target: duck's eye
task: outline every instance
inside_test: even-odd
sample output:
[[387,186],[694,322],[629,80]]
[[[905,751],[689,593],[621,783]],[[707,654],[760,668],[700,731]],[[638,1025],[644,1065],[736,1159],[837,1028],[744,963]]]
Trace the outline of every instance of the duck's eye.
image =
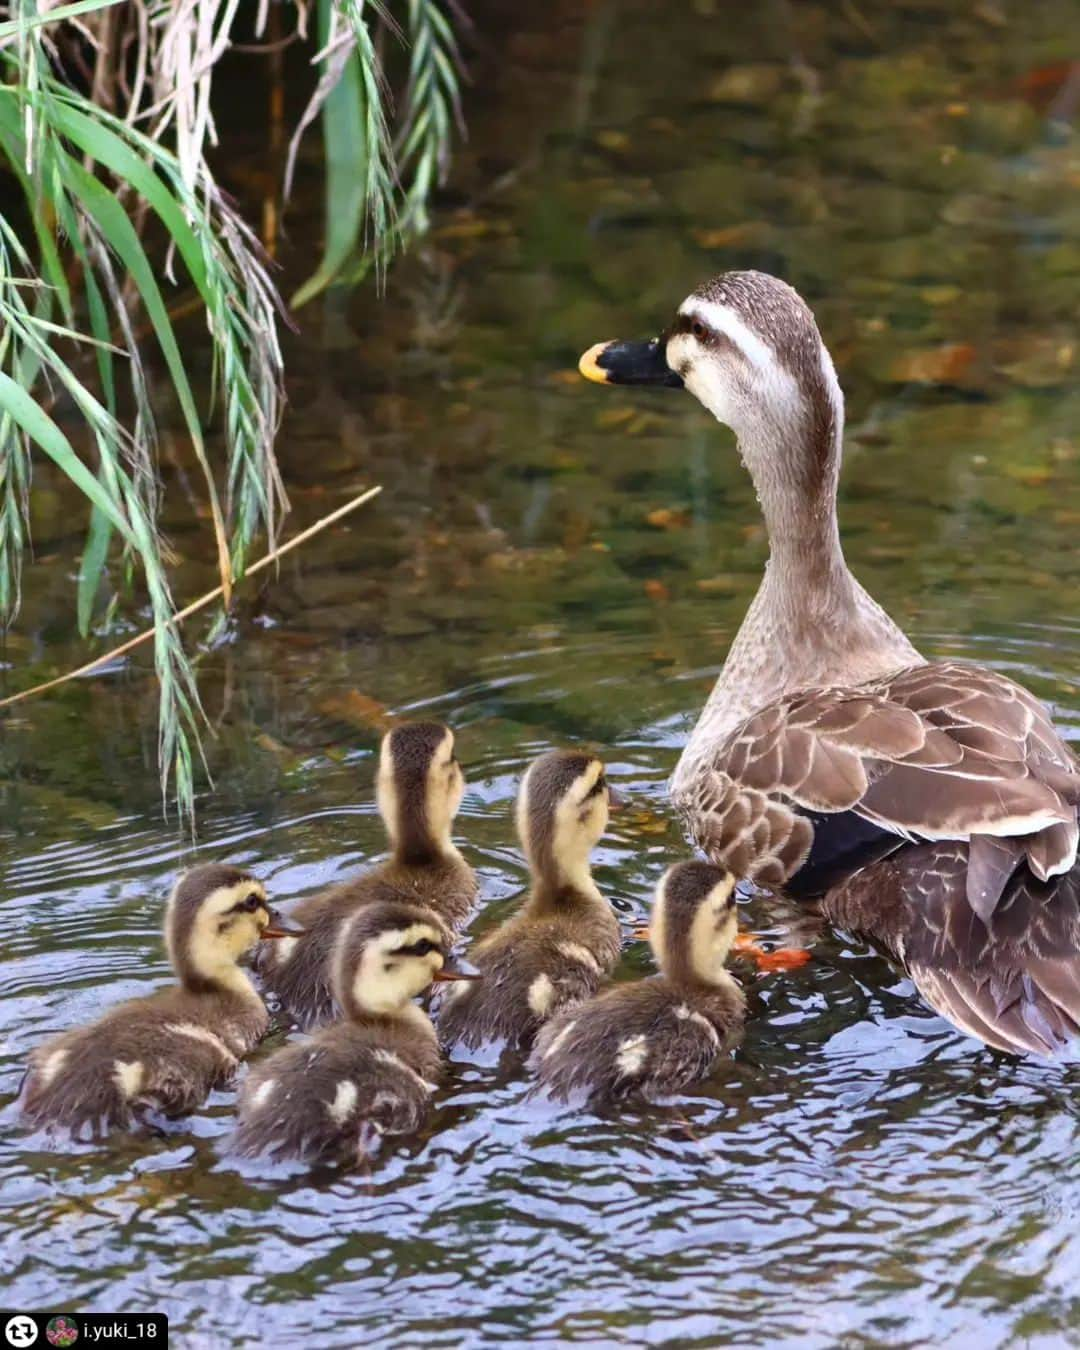
[[707,333],[707,329],[705,325],[701,320],[695,319],[691,325],[691,332],[697,339],[704,339]]
[[242,903],[242,909],[249,913],[253,913],[258,910],[262,902],[258,893],[252,892],[246,897]]

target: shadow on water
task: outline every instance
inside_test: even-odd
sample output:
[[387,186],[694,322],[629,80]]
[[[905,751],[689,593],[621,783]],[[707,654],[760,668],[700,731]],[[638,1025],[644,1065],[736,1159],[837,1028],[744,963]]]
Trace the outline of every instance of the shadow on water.
[[[280,448],[299,528],[372,480],[386,487],[377,505],[292,559],[201,658],[215,785],[201,800],[200,854],[253,864],[283,900],[344,876],[383,847],[371,795],[380,708],[451,719],[471,778],[459,832],[493,902],[523,886],[510,806],[524,764],[549,744],[590,742],[633,801],[600,850],[597,874],[628,928],[643,918],[655,877],[685,850],[663,784],[755,586],[765,551],[756,505],[727,438],[686,398],[593,390],[572,374],[578,351],[613,333],[654,332],[693,283],[726,266],[764,266],[791,278],[814,304],[850,401],[841,519],[852,566],[928,654],[970,656],[1011,672],[1051,702],[1067,735],[1078,729],[1080,454],[1075,314],[1080,297],[1075,110],[1059,96],[1080,32],[1074,6],[824,5],[692,6],[566,1],[510,22],[493,4],[475,14],[483,45],[468,108],[471,135],[429,241],[392,272],[384,302],[365,290],[306,310],[290,346],[290,406]],[[516,1068],[455,1065],[427,1136],[390,1150],[373,1178],[250,1176],[219,1161],[215,1146],[231,1120],[226,1093],[170,1138],[53,1154],[5,1123],[0,1136],[0,1263],[5,1304],[167,1310],[188,1344],[249,1344],[263,1332],[401,1347],[532,1342],[822,1345],[1063,1344],[1080,1324],[1078,1069],[1015,1061],[978,1046],[937,1018],[880,956],[838,934],[821,939],[812,965],[753,983],[749,1032],[734,1060],[686,1104],[700,1141],[681,1137],[664,1108],[604,1120],[530,1103]],[[162,982],[161,894],[187,855],[157,807],[150,673],[138,665],[17,710],[0,741],[0,1103],[12,1097],[27,1050],[44,1035]],[[42,468],[33,505],[40,565],[28,568],[26,606],[2,660],[45,675],[72,663],[72,504]],[[213,560],[179,490],[170,492],[182,597],[212,585]],[[312,159],[303,169],[285,263],[302,271],[318,243],[320,190]],[[232,129],[235,162],[258,148],[256,132]]]

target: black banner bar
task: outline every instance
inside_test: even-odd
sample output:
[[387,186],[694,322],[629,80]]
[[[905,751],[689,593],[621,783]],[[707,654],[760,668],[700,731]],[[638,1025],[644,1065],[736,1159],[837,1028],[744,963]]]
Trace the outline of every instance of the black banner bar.
[[0,1350],[94,1350],[168,1350],[168,1317],[162,1313],[77,1313],[0,1311]]

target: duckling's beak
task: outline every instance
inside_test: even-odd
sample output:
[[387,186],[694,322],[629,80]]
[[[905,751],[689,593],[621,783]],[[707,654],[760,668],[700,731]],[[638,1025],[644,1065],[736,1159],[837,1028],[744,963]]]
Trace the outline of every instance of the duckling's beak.
[[682,378],[668,367],[666,356],[666,342],[664,338],[655,338],[648,341],[612,341],[596,344],[583,354],[579,362],[579,371],[587,379],[594,382],[618,385],[653,385],[680,388],[684,385]]
[[297,936],[304,933],[305,929],[293,919],[283,915],[275,909],[268,909],[269,923],[259,932],[260,939],[276,939]]
[[435,972],[432,977],[434,982],[444,982],[465,980],[474,981],[482,978],[482,972],[464,958],[458,958],[456,965],[452,966],[445,965]]
[[616,812],[624,808],[626,804],[626,798],[608,783],[608,807],[610,812]]
[[632,936],[635,940],[646,941],[650,940],[650,929],[648,925],[638,925],[632,931]]

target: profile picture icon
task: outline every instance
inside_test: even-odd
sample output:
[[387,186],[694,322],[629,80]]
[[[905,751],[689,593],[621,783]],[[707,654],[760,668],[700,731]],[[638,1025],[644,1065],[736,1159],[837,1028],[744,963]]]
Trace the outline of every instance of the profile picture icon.
[[72,1345],[78,1340],[79,1332],[77,1325],[72,1318],[60,1315],[51,1319],[46,1323],[46,1338],[52,1346],[61,1347],[68,1347]]

